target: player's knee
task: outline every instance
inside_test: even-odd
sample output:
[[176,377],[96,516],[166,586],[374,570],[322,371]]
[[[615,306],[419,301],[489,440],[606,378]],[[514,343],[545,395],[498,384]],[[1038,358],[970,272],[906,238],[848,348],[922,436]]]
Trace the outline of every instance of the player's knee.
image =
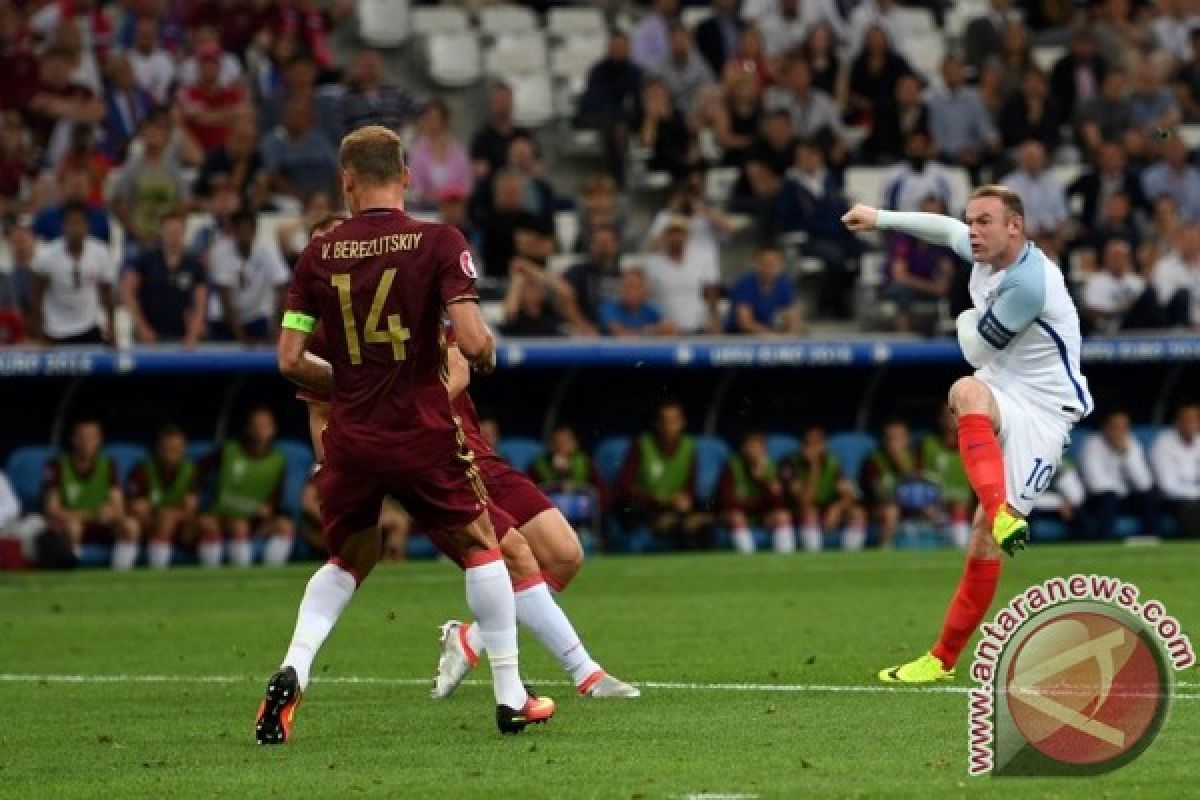
[[958,379],[951,387],[948,397],[948,401],[951,408],[956,415],[980,413],[988,413],[990,393],[986,385],[977,378],[968,376]]
[[234,519],[228,521],[228,534],[231,539],[236,540],[242,540],[251,538],[251,527],[249,521],[244,519]]
[[516,584],[541,578],[542,568],[525,538],[517,530],[509,530],[500,542],[500,546],[511,580]]
[[135,542],[139,540],[141,533],[141,529],[136,519],[131,516],[126,516],[118,519],[115,528],[118,539],[129,542]]
[[280,516],[273,520],[270,530],[271,535],[292,538],[295,533],[295,527],[293,521],[290,517]]

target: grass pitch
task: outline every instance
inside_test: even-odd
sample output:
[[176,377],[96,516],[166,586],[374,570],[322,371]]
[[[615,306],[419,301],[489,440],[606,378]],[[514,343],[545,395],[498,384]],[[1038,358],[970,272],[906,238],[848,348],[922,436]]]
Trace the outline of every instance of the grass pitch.
[[[436,660],[436,625],[466,612],[460,573],[445,564],[419,563],[383,567],[366,583],[321,653],[290,746],[268,749],[254,745],[251,723],[265,680],[283,654],[310,566],[248,570],[0,575],[0,798],[335,798],[364,797],[676,798],[707,794],[770,798],[1106,798],[1195,796],[1195,757],[1200,741],[1200,673],[1188,671],[1160,739],[1136,763],[1094,779],[1002,780],[966,776],[966,695],[952,692],[875,691],[875,670],[923,651],[933,639],[962,563],[954,552],[870,552],[859,554],[647,557],[593,560],[561,600],[594,656],[613,673],[646,686],[637,701],[591,701],[576,697],[553,661],[527,635],[522,638],[523,673],[560,702],[557,719],[512,738],[496,733],[485,669],[448,701],[434,702],[426,695]],[[1007,564],[997,602],[1044,578],[1081,571],[1109,574],[1140,585],[1143,597],[1156,597],[1200,641],[1200,547],[1182,544],[1142,549],[1109,546],[1035,547]]]

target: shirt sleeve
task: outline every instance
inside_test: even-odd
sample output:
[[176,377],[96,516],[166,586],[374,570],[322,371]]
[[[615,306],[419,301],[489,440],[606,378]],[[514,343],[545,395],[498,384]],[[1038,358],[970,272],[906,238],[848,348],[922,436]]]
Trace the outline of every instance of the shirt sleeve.
[[1032,325],[1045,306],[1045,284],[1042,272],[1031,264],[1015,267],[1000,283],[998,296],[980,319],[977,330],[981,337],[994,348],[1002,350],[1018,335]]
[[228,241],[223,238],[213,244],[209,251],[208,262],[209,282],[216,286],[226,288],[233,288],[237,282],[237,270],[232,257],[232,247]]
[[969,238],[969,230],[966,224],[952,217],[922,212],[897,212],[880,209],[877,218],[877,227],[883,230],[892,230],[906,233],[931,243],[951,248],[962,260],[969,262],[973,261]]
[[311,245],[302,253],[291,280],[284,303],[283,327],[307,333],[311,333],[316,324],[317,306],[312,291],[314,268],[312,262],[316,249]]
[[1134,490],[1141,492],[1149,491],[1154,485],[1153,477],[1143,449],[1139,441],[1131,437],[1125,459],[1125,469],[1126,477]]
[[476,287],[477,271],[469,248],[461,232],[453,226],[444,224],[442,242],[437,256],[439,291],[443,304],[448,305],[459,300],[478,300],[478,293]]

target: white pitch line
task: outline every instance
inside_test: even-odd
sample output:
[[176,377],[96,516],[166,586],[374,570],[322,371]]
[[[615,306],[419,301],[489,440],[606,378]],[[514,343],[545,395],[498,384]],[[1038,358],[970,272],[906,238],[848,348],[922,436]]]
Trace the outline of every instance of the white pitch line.
[[[955,685],[914,686],[815,684],[708,683],[692,682],[636,681],[636,685],[644,689],[671,691],[753,692],[774,693],[837,693],[870,694],[882,693],[965,694],[975,687]],[[230,675],[113,674],[105,675],[0,673],[0,683],[129,684],[181,683],[218,684],[259,683],[262,677]],[[314,676],[313,682],[319,684],[415,686],[427,686],[432,683],[430,678],[395,678],[364,676]],[[1200,699],[1200,694],[1179,690],[1200,689],[1200,682],[1177,682],[1173,697],[1179,699]],[[531,684],[543,686],[572,686],[571,682],[560,679],[530,679]],[[490,682],[482,680],[465,680],[466,685],[489,686]],[[1091,687],[1079,687],[1091,692]]]

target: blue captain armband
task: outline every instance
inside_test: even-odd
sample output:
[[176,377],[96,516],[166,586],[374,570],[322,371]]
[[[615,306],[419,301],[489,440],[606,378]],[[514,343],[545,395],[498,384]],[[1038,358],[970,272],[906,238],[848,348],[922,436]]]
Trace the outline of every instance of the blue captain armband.
[[977,328],[980,337],[995,349],[1002,350],[1008,346],[1016,335],[1016,332],[1012,331],[999,321],[990,307],[980,319]]

